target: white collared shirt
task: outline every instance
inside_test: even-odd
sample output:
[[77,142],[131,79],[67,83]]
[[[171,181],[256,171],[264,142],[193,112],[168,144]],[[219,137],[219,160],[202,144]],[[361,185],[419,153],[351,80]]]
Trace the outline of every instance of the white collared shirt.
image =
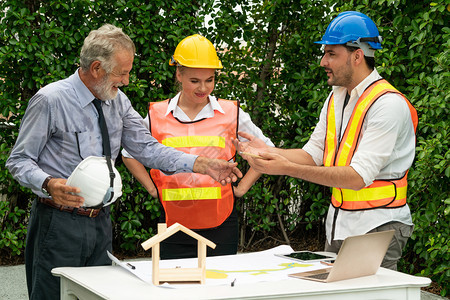
[[[166,116],[172,112],[174,117],[183,122],[187,122],[196,121],[206,118],[210,118],[214,117],[214,111],[216,110],[222,113],[225,113],[218,101],[216,97],[209,95],[209,103],[203,107],[203,108],[192,121],[178,105],[180,94],[179,92],[177,95],[170,100],[165,116]],[[252,122],[250,117],[248,113],[244,112],[240,107],[239,109],[239,114],[238,127],[239,131],[242,131],[251,134],[264,141],[266,145],[274,147],[274,145],[269,138],[267,138],[257,126]],[[121,153],[124,157],[133,158],[124,148]],[[149,118],[148,113],[144,120],[144,124],[149,130]],[[247,140],[239,136],[238,135],[239,140],[245,141]]]
[[[381,97],[370,108],[365,118],[361,132],[360,143],[351,161],[350,165],[363,179],[367,187],[376,179],[392,179],[402,177],[412,164],[415,152],[415,136],[408,106],[402,98],[396,94],[389,93]],[[335,240],[342,240],[349,236],[367,233],[368,231],[391,221],[398,221],[412,226],[412,221],[409,206],[392,209],[377,209],[361,211],[348,211],[340,210],[336,219]],[[367,87],[374,81],[382,78],[375,69],[372,73],[361,82],[357,87],[352,90],[349,101],[342,114],[342,109],[347,89],[343,87],[334,86],[333,90],[335,102],[336,122],[336,128],[340,130],[343,121],[343,131],[350,118],[357,101]],[[310,139],[303,148],[307,153],[311,155],[317,165],[323,165],[323,155],[326,130],[327,108],[331,92],[321,111],[320,119]],[[326,224],[327,241],[331,242],[331,233],[335,208],[330,204]],[[343,132],[337,132],[340,137]]]

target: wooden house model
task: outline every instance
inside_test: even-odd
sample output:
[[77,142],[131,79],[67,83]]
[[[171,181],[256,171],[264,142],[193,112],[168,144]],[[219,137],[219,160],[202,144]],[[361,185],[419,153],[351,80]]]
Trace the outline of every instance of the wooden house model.
[[[203,284],[205,283],[206,273],[206,260],[207,250],[206,245],[214,249],[216,246],[214,243],[191,230],[178,223],[173,224],[168,229],[166,223],[160,223],[158,226],[158,233],[154,236],[141,244],[145,251],[152,247],[152,281],[155,286],[165,282],[169,282],[173,283],[178,282],[197,282]],[[180,230],[198,241],[198,268],[183,268],[161,269],[159,268],[160,254],[160,242],[174,234]]]

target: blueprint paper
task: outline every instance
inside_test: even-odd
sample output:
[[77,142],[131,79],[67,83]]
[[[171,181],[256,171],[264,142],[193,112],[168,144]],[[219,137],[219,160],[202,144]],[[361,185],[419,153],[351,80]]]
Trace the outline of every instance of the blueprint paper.
[[[230,285],[232,282],[236,286],[242,283],[252,283],[266,281],[276,281],[289,279],[288,274],[327,268],[328,267],[318,262],[312,263],[303,263],[276,256],[274,254],[283,254],[295,251],[289,246],[284,245],[263,251],[233,255],[209,257],[206,258],[206,280],[205,285]],[[152,283],[152,261],[135,261],[129,262],[135,267],[134,271],[126,262],[121,262],[108,252],[108,254],[115,263],[133,274],[145,282]],[[178,268],[198,268],[198,258],[191,258],[188,259],[161,260],[159,265],[161,269]],[[165,284],[160,287],[179,288],[197,286],[192,284]]]

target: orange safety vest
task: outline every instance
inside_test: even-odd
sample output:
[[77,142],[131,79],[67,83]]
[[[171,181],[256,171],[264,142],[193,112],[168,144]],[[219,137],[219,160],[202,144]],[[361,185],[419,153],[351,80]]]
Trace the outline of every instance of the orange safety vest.
[[[332,93],[328,104],[327,119],[327,131],[325,141],[324,160],[324,166],[349,166],[352,158],[358,146],[362,126],[367,112],[375,101],[376,101],[383,95],[387,93],[396,93],[402,96],[408,105],[410,112],[415,132],[416,131],[418,120],[417,112],[407,98],[385,80],[381,79],[372,83],[359,98],[353,111],[341,141],[338,141],[336,128],[334,98]],[[378,208],[394,208],[406,205],[407,179],[407,172],[402,178],[396,179],[380,179],[376,180],[370,185],[358,191],[340,188],[333,188],[331,202],[334,207],[352,211],[357,210],[364,210]]]
[[[213,228],[222,224],[232,212],[234,203],[234,196],[231,184],[223,186],[207,175],[192,173],[180,173],[169,176],[158,170],[152,169],[150,175],[158,191],[158,196],[165,210],[166,222],[168,226],[177,222],[191,229],[198,229]],[[238,122],[238,102],[219,99],[219,103],[225,113],[214,111],[214,117],[191,122],[182,122],[176,119],[171,112],[166,116],[169,100],[150,103],[149,110],[150,127],[152,135],[162,144],[190,154],[199,155],[206,157],[223,159],[229,161],[235,157],[236,151],[230,138],[237,138]]]

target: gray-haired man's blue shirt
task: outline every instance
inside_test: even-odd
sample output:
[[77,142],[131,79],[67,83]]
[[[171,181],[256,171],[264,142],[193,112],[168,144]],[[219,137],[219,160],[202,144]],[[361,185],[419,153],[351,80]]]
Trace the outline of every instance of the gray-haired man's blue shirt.
[[[77,165],[85,158],[89,156],[102,156],[102,140],[98,120],[98,114],[92,102],[94,96],[81,80],[77,71],[68,78],[47,85],[31,98],[25,114],[22,120],[18,138],[6,165],[15,179],[19,181],[21,185],[31,188],[34,193],[40,196],[44,196],[41,191],[42,182],[50,175],[56,178],[68,178]],[[118,94],[114,100],[109,100],[102,103],[110,139],[112,159],[116,159],[122,145],[134,158],[148,167],[168,172],[192,172],[194,163],[197,156],[186,154],[160,144],[154,139],[143,125],[141,116],[132,108],[130,100],[119,90]]]

